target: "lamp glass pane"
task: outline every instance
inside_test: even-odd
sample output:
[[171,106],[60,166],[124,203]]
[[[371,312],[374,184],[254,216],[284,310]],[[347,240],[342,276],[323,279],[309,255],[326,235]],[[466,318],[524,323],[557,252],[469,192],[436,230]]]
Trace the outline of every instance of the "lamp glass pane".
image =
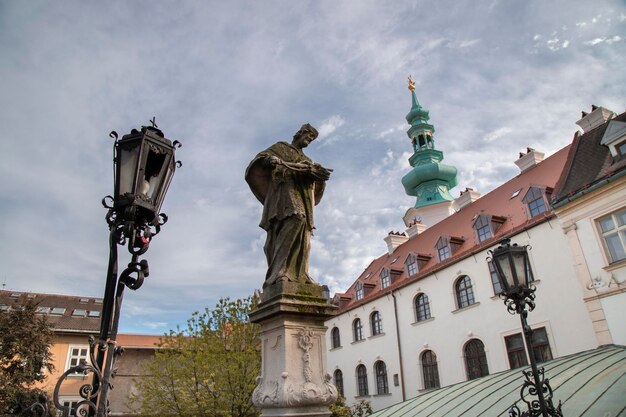
[[515,285],[513,281],[513,275],[511,267],[510,257],[508,250],[506,252],[494,255],[494,259],[498,267],[499,277],[501,285],[505,291]]
[[137,164],[139,152],[139,141],[134,145],[136,146],[120,148],[118,156],[119,160],[119,174],[119,196],[128,193],[133,193],[134,184],[137,168]]
[[158,153],[150,147],[148,147],[148,154],[146,160],[142,185],[140,189],[141,194],[147,195],[156,206],[155,198],[158,194],[163,182],[163,178],[165,170],[163,166],[166,160],[167,153]]
[[528,278],[526,277],[528,269],[526,264],[527,258],[525,250],[518,250],[520,249],[512,251],[511,253],[516,275],[514,279],[516,279],[515,285],[528,285]]
[[160,194],[156,203],[156,207],[157,213],[159,212],[167,191],[170,185],[174,172],[175,166],[173,160],[173,154],[169,154],[170,159],[166,169],[162,188],[161,189]]

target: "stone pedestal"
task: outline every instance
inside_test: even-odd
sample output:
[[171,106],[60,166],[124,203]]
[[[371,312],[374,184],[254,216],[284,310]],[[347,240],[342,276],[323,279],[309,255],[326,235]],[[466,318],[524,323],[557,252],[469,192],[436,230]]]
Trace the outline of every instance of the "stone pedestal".
[[321,287],[312,284],[280,283],[264,289],[263,301],[255,311],[250,314],[250,320],[261,325],[262,355],[262,367],[252,399],[253,403],[262,410],[261,417],[294,417],[298,416],[325,417],[331,415],[327,407],[337,399],[338,393],[326,368],[326,345],[324,321],[333,316],[337,307],[327,303],[326,299],[321,297]]

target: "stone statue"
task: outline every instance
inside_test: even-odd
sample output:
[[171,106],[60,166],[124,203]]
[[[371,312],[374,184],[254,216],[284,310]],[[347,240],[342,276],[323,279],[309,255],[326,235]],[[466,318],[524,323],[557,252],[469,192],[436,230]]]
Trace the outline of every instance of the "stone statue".
[[304,155],[302,150],[318,137],[318,131],[308,123],[303,125],[293,137],[292,143],[278,142],[256,156],[249,165],[246,171],[245,178],[255,196],[264,205],[260,227],[267,231],[267,238],[264,249],[268,265],[264,288],[274,284],[292,282],[302,284],[313,284],[314,280],[308,274],[310,243],[310,237],[314,228],[313,215],[313,207],[319,203],[322,197],[326,182],[329,178],[332,170],[323,167]]

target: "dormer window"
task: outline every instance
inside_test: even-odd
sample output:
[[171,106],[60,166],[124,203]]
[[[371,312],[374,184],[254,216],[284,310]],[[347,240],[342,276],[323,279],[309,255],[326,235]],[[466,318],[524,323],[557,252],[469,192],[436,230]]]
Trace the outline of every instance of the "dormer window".
[[474,224],[473,227],[475,229],[479,242],[482,242],[492,237],[493,236],[491,227],[488,215],[481,214],[483,215],[479,215]]
[[451,255],[451,249],[449,243],[449,239],[446,237],[441,237],[438,241],[436,245],[438,256],[440,262],[445,260],[449,258]]
[[463,244],[464,240],[465,239],[457,237],[451,236],[441,236],[437,242],[435,246],[438,255],[439,263],[443,261],[454,255],[458,248]]
[[389,287],[391,283],[391,281],[389,269],[385,268],[383,268],[380,274],[381,286],[382,289]]
[[536,216],[546,211],[546,204],[544,196],[545,190],[541,188],[537,187],[530,187],[525,195],[522,200],[523,203],[527,204],[531,218]]
[[364,294],[363,285],[360,281],[356,284],[355,291],[355,297],[357,301],[363,299]]
[[410,253],[405,262],[405,264],[407,271],[408,276],[412,276],[416,274],[418,271],[417,259],[415,255]]
[[476,217],[474,222],[473,227],[476,233],[476,237],[479,243],[487,240],[493,237],[498,229],[504,222],[506,218],[498,216],[494,216],[486,214],[481,214]]

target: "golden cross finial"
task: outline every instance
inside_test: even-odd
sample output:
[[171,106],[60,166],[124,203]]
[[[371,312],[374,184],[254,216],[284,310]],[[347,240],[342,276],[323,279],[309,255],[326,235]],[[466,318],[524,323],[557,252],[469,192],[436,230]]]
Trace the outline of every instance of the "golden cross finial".
[[408,80],[408,89],[413,92],[415,89],[415,84],[414,80],[413,80],[411,75],[409,75]]

